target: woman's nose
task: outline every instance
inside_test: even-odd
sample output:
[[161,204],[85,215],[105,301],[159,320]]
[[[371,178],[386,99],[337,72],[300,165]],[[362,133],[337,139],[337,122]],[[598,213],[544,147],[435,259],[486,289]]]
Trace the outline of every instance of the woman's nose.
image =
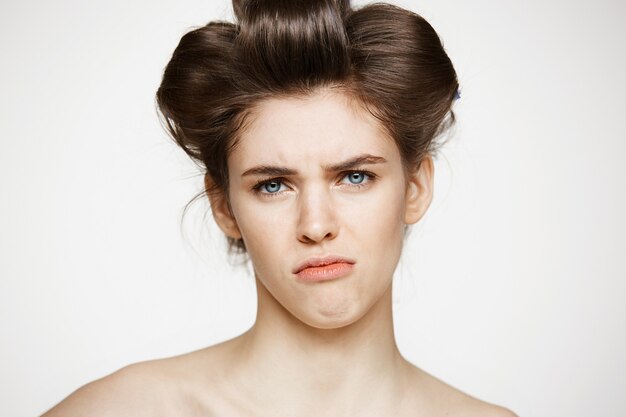
[[298,209],[297,237],[300,242],[309,244],[322,242],[324,240],[332,240],[337,236],[339,226],[337,220],[337,213],[332,201],[332,197],[329,190],[309,190],[308,192],[301,194]]

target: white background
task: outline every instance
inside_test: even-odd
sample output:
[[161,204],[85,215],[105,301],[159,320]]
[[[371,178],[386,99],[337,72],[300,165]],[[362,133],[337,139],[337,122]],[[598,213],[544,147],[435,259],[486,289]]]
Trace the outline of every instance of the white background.
[[[580,1],[484,1],[421,0],[397,2],[424,15],[439,32],[459,74],[463,96],[456,106],[459,125],[436,163],[436,198],[426,218],[412,233],[396,277],[394,297],[398,343],[404,355],[426,371],[475,396],[511,408],[521,416],[622,416],[626,407],[626,265],[626,187],[624,115],[626,47],[625,4],[616,0]],[[231,19],[230,5],[224,1],[85,1],[0,2],[0,416],[37,416],[80,386],[132,362],[178,354],[219,342],[245,331],[253,322],[256,304],[253,279],[244,267],[233,268],[225,261],[225,246],[210,217],[202,218],[208,207],[204,201],[193,207],[180,229],[181,208],[203,186],[197,170],[167,138],[157,119],[153,100],[163,69],[183,33],[216,18]]]

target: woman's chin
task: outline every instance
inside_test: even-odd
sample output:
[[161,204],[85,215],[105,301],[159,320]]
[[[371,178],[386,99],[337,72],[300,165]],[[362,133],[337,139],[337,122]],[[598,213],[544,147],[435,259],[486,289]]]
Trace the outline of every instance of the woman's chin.
[[335,330],[339,329],[344,328],[354,323],[357,320],[346,320],[340,319],[334,318],[336,319],[319,320],[321,319],[315,320],[310,320],[306,321],[302,320],[301,321],[310,327],[321,330]]
[[342,328],[350,325],[356,322],[363,316],[365,312],[361,311],[360,306],[352,304],[344,304],[340,305],[318,305],[307,311],[300,311],[294,316],[308,326],[318,329],[329,330]]

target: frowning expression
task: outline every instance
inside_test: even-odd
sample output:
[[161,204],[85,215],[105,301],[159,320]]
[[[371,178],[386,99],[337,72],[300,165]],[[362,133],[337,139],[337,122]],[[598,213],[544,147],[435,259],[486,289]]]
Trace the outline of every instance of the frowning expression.
[[232,237],[243,239],[259,283],[266,288],[268,294],[291,314],[307,324],[320,328],[336,328],[357,321],[388,291],[401,251],[405,224],[417,221],[428,205],[430,189],[418,181],[431,181],[430,173],[423,177],[407,175],[397,146],[372,115],[340,93],[325,91],[307,97],[267,99],[255,108],[250,122],[228,159],[229,179],[229,198],[232,214],[230,226],[218,213],[215,217],[224,231]]

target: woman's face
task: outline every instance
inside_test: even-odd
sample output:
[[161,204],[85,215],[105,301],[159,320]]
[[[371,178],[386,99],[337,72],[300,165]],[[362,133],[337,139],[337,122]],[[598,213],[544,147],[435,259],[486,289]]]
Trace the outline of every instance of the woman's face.
[[[347,325],[361,318],[388,290],[401,252],[404,224],[416,222],[430,203],[432,180],[432,162],[429,157],[416,174],[406,176],[397,146],[368,112],[352,104],[341,93],[325,92],[302,98],[278,98],[266,100],[255,109],[248,127],[228,159],[230,185],[229,194],[232,218],[223,202],[211,201],[217,221],[229,236],[243,239],[258,280],[278,303],[304,323],[319,328],[335,328]],[[301,271],[302,267],[320,260],[331,265],[306,268]]]

